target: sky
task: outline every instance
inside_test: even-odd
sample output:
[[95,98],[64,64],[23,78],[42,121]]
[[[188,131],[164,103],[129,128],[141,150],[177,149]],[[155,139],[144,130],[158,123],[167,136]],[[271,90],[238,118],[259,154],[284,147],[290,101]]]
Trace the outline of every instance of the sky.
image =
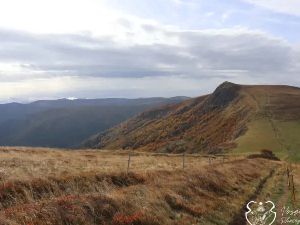
[[300,0],[118,0],[0,0],[0,103],[15,102],[29,102],[41,99],[76,98],[97,98],[118,97],[131,98],[160,96],[164,97],[179,96],[197,96],[211,92],[222,82],[227,81],[243,84],[282,84],[300,86]]

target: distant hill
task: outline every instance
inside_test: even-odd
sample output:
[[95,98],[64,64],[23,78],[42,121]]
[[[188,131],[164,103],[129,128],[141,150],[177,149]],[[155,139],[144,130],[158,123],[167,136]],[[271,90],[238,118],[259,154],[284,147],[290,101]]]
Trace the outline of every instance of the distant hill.
[[154,109],[146,111],[106,131],[93,136],[83,144],[87,147],[115,149],[124,148],[138,149],[147,151],[168,152],[219,152],[228,150],[240,152],[245,151],[257,151],[265,148],[270,149],[282,156],[289,152],[300,148],[300,141],[299,137],[300,129],[300,88],[288,86],[274,86],[240,85],[227,82],[222,84],[211,94],[196,98],[190,99],[175,105],[164,106]]
[[77,146],[84,140],[95,133],[100,132],[113,126],[145,110],[167,104],[175,104],[187,99],[187,97],[174,97],[172,98],[151,98],[129,99],[116,98],[100,99],[82,99],[70,100],[66,99],[52,100],[44,100],[38,101],[28,104],[13,103],[5,104],[0,104],[0,145],[38,146],[55,147],[73,147]]

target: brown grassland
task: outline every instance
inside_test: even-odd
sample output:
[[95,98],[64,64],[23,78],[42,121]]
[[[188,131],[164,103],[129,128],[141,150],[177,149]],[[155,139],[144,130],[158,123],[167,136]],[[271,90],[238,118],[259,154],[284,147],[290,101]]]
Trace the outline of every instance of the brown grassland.
[[[229,157],[223,162],[222,158],[215,159],[210,164],[208,158],[202,157],[186,157],[186,168],[182,170],[182,157],[163,155],[134,154],[131,159],[130,172],[126,173],[127,167],[128,152],[112,151],[81,150],[71,151],[52,149],[9,147],[1,147],[0,153],[0,225],[42,225],[46,224],[71,225],[96,225],[104,224],[123,225],[188,224],[229,224],[233,225],[245,224],[241,216],[246,202],[259,196],[260,199],[275,198],[279,201],[283,191],[278,190],[285,183],[284,176],[284,163],[280,162],[257,158],[248,160],[244,157]],[[297,186],[300,180],[296,178]]]

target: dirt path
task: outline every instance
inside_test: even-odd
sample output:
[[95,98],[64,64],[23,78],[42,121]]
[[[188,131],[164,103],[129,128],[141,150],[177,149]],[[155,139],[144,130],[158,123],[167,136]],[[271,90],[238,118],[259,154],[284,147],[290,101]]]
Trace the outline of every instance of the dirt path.
[[287,180],[287,178],[285,174],[283,176],[285,177],[284,182],[285,182],[284,191],[283,195],[280,198],[278,202],[276,207],[277,215],[276,222],[277,220],[276,224],[278,225],[281,225],[282,224],[281,220],[282,222],[282,210],[283,208],[286,204],[288,200],[289,194],[289,190]]
[[243,205],[244,206],[240,209],[239,213],[234,216],[231,221],[228,225],[246,225],[247,223],[247,222],[245,218],[245,212],[247,211],[246,206],[248,202],[252,200],[257,198],[257,197],[261,192],[264,187],[264,186],[267,182],[274,174],[276,170],[275,168],[273,169],[272,169],[268,175],[262,180],[261,181],[257,187],[254,193],[247,199]]

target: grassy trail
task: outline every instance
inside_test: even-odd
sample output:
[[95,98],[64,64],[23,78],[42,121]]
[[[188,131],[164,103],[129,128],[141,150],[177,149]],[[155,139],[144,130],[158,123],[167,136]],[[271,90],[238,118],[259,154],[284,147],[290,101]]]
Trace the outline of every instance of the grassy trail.
[[284,180],[285,185],[284,186],[283,193],[280,198],[277,204],[277,220],[276,218],[277,223],[275,224],[280,225],[282,224],[281,220],[282,222],[282,216],[283,216],[281,211],[286,204],[287,204],[289,196],[289,190],[287,178],[284,176],[285,179]]
[[246,219],[245,218],[245,212],[247,211],[246,207],[247,203],[253,200],[261,201],[259,200],[266,185],[273,177],[278,168],[272,168],[274,169],[270,170],[269,174],[260,181],[258,185],[254,191],[250,196],[244,203],[243,206],[238,213],[238,214],[235,215],[232,220],[228,225],[246,225],[247,223]]

